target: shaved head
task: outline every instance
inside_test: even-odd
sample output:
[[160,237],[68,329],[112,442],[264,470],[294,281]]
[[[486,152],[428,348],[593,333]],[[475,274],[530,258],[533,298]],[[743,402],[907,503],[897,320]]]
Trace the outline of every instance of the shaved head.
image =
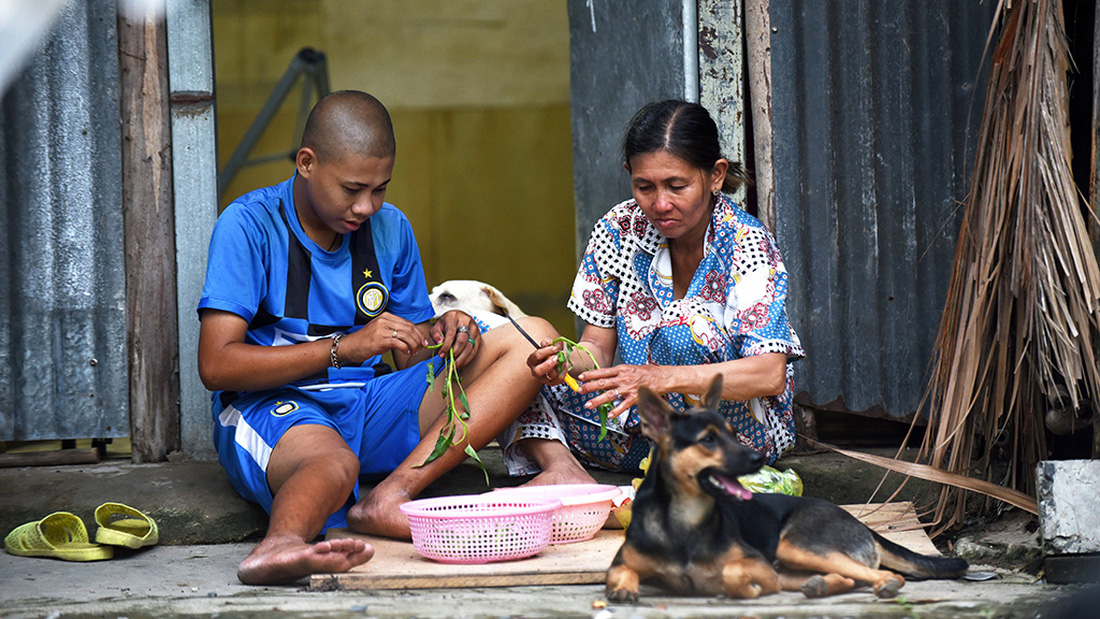
[[348,154],[384,158],[394,156],[396,148],[392,124],[387,110],[379,100],[365,92],[349,90],[332,92],[320,99],[309,115],[303,133],[301,147],[312,149],[319,159],[340,159]]

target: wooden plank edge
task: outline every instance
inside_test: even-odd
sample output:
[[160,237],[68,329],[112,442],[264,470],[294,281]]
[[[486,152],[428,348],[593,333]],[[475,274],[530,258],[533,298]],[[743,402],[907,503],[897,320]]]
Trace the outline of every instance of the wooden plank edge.
[[101,456],[99,449],[92,447],[90,448],[82,448],[66,449],[55,451],[5,453],[0,455],[0,468],[10,468],[36,466],[47,466],[81,464],[92,464],[100,462]]
[[426,575],[384,576],[359,573],[317,574],[311,576],[309,588],[316,590],[380,590],[491,587],[590,584],[603,584],[606,579],[606,571],[595,572],[584,571],[582,572],[527,572],[493,575]]

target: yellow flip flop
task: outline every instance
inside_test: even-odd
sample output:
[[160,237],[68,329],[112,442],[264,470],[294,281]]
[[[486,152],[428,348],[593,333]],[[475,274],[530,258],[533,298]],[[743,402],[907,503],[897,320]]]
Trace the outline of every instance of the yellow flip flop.
[[96,533],[96,543],[120,546],[136,549],[156,544],[159,539],[158,528],[154,520],[135,508],[119,503],[108,502],[97,507],[95,511],[95,520],[98,526]]
[[113,558],[113,548],[90,543],[85,525],[80,518],[69,512],[54,512],[41,520],[20,525],[10,532],[5,539],[5,550],[11,554],[21,556],[55,558],[68,561],[95,561]]

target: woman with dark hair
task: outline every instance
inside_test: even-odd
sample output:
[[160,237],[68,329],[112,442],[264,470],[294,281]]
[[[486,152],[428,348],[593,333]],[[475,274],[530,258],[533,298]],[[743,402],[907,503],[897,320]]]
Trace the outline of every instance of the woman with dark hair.
[[[533,375],[548,386],[555,415],[523,415],[514,427],[504,453],[512,465],[525,459],[530,471],[560,466],[566,446],[584,462],[613,470],[635,470],[650,448],[641,432],[635,407],[639,386],[647,386],[680,411],[698,402],[717,373],[724,375],[722,413],[730,422],[739,439],[773,461],[794,444],[792,362],[804,354],[785,311],[787,275],[773,236],[762,223],[737,206],[728,196],[746,180],[741,168],[722,156],[715,122],[700,105],[671,99],[646,105],[631,119],[623,144],[624,167],[630,175],[633,198],[613,207],[594,227],[567,306],[586,323],[579,342],[600,364],[595,370],[586,352],[572,349],[568,365],[557,358],[564,346],[547,341],[527,359]],[[608,437],[601,441],[598,408],[611,403]],[[576,393],[564,385],[563,368],[581,384]],[[584,481],[586,472],[561,481]]]

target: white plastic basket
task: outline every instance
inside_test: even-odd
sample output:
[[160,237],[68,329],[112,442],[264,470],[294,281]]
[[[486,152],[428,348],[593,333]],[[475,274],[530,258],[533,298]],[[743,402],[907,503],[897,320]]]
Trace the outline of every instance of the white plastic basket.
[[496,490],[486,495],[504,495],[512,497],[534,499],[558,499],[563,505],[554,513],[550,544],[557,544],[581,541],[591,539],[607,520],[613,505],[613,500],[623,492],[617,486],[597,484],[562,484],[558,485],[528,486]]

